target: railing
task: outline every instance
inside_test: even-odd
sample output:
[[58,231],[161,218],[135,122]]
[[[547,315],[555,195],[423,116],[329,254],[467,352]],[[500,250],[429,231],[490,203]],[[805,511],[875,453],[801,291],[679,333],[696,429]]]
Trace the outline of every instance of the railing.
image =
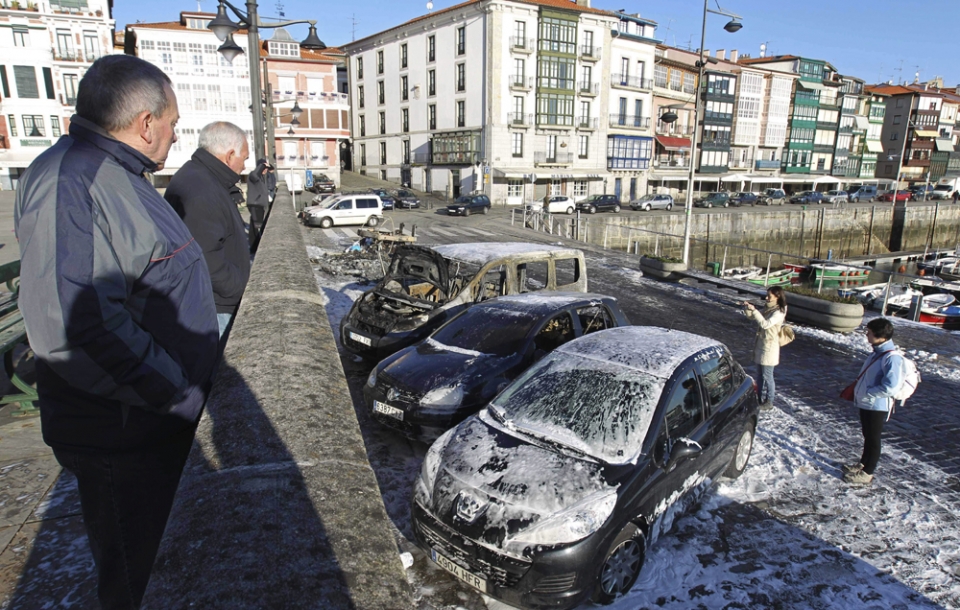
[[632,115],[627,115],[616,113],[611,113],[609,117],[609,125],[612,127],[619,127],[645,129],[649,127],[651,118]]
[[337,92],[318,92],[288,91],[272,90],[273,103],[277,103],[279,100],[288,101],[299,101],[319,103],[331,103],[346,104],[349,100],[348,94]]
[[512,74],[510,78],[509,84],[511,88],[520,89],[528,89],[532,88],[536,77],[526,77],[520,74]]
[[657,133],[660,135],[666,135],[678,137],[693,135],[694,130],[694,126],[678,126],[675,124],[668,124],[661,121],[657,121]]
[[599,91],[599,84],[588,81],[580,81],[578,83],[577,90],[580,94],[585,95],[598,95]]
[[53,60],[60,61],[83,62],[84,60],[82,55],[79,51],[65,50],[53,50]]
[[672,168],[688,168],[690,163],[689,157],[681,157],[681,158],[666,156],[660,156],[654,159],[654,167],[663,168],[667,169]]
[[510,38],[509,44],[512,50],[524,52],[532,52],[536,47],[532,38],[518,37],[514,36]]
[[618,87],[627,87],[637,89],[651,89],[653,85],[652,80],[623,74],[613,74],[611,77],[611,86]]
[[59,98],[62,105],[73,106],[76,104],[76,97],[69,97],[68,95],[66,98],[63,94],[59,94]]
[[759,170],[764,169],[779,169],[781,166],[781,161],[777,160],[757,160],[755,163],[755,169]]
[[754,159],[750,158],[742,160],[740,159],[735,159],[731,157],[731,158],[728,164],[729,168],[743,168],[748,169],[753,167]]
[[591,59],[596,60],[600,58],[601,54],[601,48],[590,45],[581,45],[580,50],[580,55],[582,59]]
[[575,126],[580,129],[596,129],[598,122],[597,118],[587,117],[577,117],[575,120]]
[[529,126],[533,124],[534,118],[534,114],[530,114],[511,112],[513,113],[508,113],[508,124],[516,126]]
[[536,164],[571,164],[573,161],[573,153],[564,152],[554,153],[549,153],[540,151],[534,153],[534,160]]

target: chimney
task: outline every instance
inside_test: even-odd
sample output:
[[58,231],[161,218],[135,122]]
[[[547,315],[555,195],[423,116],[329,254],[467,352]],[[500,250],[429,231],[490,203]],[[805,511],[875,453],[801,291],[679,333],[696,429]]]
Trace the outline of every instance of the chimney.
[[590,4],[590,0],[576,0],[577,7],[578,6],[584,7],[588,8],[591,8]]
[[730,51],[730,61],[733,63],[737,63],[739,56],[738,51],[735,49]]
[[725,49],[721,49],[716,51],[716,58],[722,60],[726,61],[726,51]]

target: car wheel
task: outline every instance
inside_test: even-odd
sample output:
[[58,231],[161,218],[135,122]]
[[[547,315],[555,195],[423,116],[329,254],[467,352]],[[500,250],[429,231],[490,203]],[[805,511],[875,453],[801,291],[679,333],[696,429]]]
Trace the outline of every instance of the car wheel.
[[324,217],[320,222],[320,227],[326,229],[330,228],[333,226],[333,222],[331,218],[327,217]]
[[489,207],[484,207],[482,213],[486,215],[489,211]]
[[728,208],[729,206],[729,202],[725,202],[723,206],[724,208]]
[[568,215],[570,215],[574,214],[575,209],[573,208],[575,207],[568,207],[566,211],[567,216]]
[[875,201],[876,200],[872,197],[867,201],[871,203]]
[[[648,212],[651,211],[652,207],[649,203],[644,206],[644,210]],[[669,209],[669,208],[670,207],[666,208]]]
[[368,220],[367,222],[367,226],[372,227],[376,227],[379,223],[379,218],[375,216],[371,216]]
[[724,473],[724,476],[733,479],[738,478],[744,471],[748,463],[752,448],[754,437],[754,425],[748,424],[744,429],[736,446],[734,455],[729,465]]
[[591,214],[595,214],[597,211],[597,210],[596,206],[591,206],[589,210],[590,215]]
[[471,215],[472,212],[471,212],[470,208],[465,208],[463,214],[464,216],[468,216]]
[[713,204],[712,203],[708,203],[707,206],[707,208],[712,208],[713,206]]
[[639,529],[631,523],[626,526],[614,540],[601,565],[593,595],[593,601],[602,604],[610,604],[625,593],[629,592],[635,583],[641,571],[645,558],[646,542],[645,537]]
[[614,214],[615,213],[619,213],[621,209],[620,205],[615,205],[613,209]]

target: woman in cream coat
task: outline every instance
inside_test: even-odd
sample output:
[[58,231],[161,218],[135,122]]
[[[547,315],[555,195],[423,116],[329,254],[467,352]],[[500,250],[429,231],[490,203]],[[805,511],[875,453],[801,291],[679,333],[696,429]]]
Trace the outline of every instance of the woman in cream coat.
[[787,307],[785,293],[781,287],[770,287],[767,291],[765,301],[766,306],[762,312],[758,310],[751,304],[745,301],[744,306],[746,315],[754,320],[759,327],[757,331],[754,354],[754,360],[759,370],[759,379],[758,396],[761,401],[761,410],[770,410],[773,406],[775,391],[774,369],[779,363],[780,350],[779,335],[781,327],[784,323]]

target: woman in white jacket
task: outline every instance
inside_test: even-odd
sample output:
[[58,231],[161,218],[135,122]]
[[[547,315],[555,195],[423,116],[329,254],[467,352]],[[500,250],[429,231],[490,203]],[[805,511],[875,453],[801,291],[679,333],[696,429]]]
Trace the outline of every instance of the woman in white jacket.
[[775,391],[774,369],[779,363],[780,348],[779,333],[785,319],[787,308],[785,293],[781,287],[770,287],[767,291],[765,301],[766,306],[762,312],[756,309],[752,304],[745,302],[744,307],[746,315],[754,320],[758,325],[754,354],[754,361],[758,365],[759,379],[758,395],[761,401],[761,410],[770,410],[773,406]]

